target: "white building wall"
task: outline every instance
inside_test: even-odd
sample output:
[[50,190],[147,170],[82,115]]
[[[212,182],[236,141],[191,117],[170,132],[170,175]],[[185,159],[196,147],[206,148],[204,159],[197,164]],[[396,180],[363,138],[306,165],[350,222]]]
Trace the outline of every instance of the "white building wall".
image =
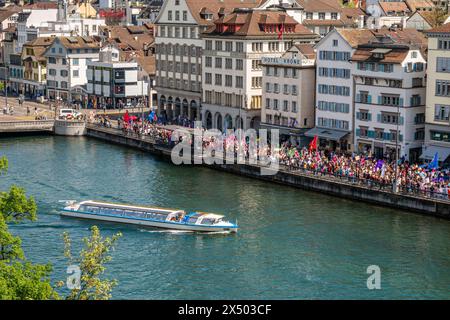
[[[355,149],[361,152],[365,151],[362,145],[369,146],[372,153],[377,148],[383,149],[385,155],[388,147],[395,150],[396,143],[396,139],[384,138],[377,138],[372,134],[368,137],[360,137],[361,127],[373,132],[380,129],[387,133],[396,132],[398,127],[399,141],[399,151],[400,157],[404,155],[408,160],[410,156],[416,159],[419,154],[412,154],[411,149],[420,149],[424,139],[418,139],[414,136],[418,130],[424,131],[424,123],[417,122],[417,116],[425,114],[425,101],[426,97],[425,80],[425,66],[426,62],[419,51],[412,50],[402,64],[395,64],[392,72],[382,72],[359,70],[356,61],[353,65],[353,73],[356,79],[355,92]],[[382,105],[381,95],[398,95],[400,99],[400,107],[395,106]],[[382,113],[395,115],[400,114],[399,125],[392,123],[383,123],[381,117]],[[423,71],[404,71],[408,67],[408,63],[424,63],[424,67]],[[361,91],[366,92],[370,95],[369,103],[359,103],[359,96]],[[377,82],[373,85],[364,85],[362,81],[359,77],[366,77],[375,78]],[[402,80],[402,87],[398,88],[389,86],[388,80]],[[368,111],[370,115],[369,120],[364,120],[358,119],[358,115],[363,111]],[[414,106],[411,103],[411,98],[415,95],[420,95],[420,105]],[[413,81],[416,77],[422,79],[422,86],[413,86]],[[417,54],[417,58],[411,58],[412,51]]]
[[[193,104],[197,107],[190,114],[191,119],[200,118],[199,108],[201,101],[201,96],[202,74],[201,70],[202,58],[200,52],[202,45],[202,41],[199,33],[205,29],[199,26],[191,14],[189,9],[185,1],[179,1],[178,6],[174,0],[166,0],[155,22],[157,29],[157,34],[155,38],[155,43],[157,50],[156,58],[157,62],[156,75],[156,88],[159,102],[158,113],[165,112],[169,118],[177,116],[174,104],[167,103],[170,97],[174,102],[176,99],[188,101],[189,105]],[[189,66],[188,72],[176,72],[167,70],[169,63],[175,64],[178,62],[182,64],[186,62]],[[167,50],[171,45],[173,49],[178,45],[181,49],[186,48],[190,51],[189,54],[168,54]],[[195,64],[196,72],[192,72],[191,65]],[[179,14],[179,20],[175,20],[177,11]],[[187,86],[184,85],[183,80],[187,80]],[[195,48],[195,54],[192,53],[192,48]],[[172,19],[168,18],[171,11]],[[178,79],[180,85],[177,86]],[[165,68],[162,67],[164,63]]]
[[[263,74],[262,67],[253,69],[252,60],[261,61],[263,56],[274,57],[280,57],[285,50],[284,43],[279,42],[279,51],[269,51],[269,41],[265,40],[229,39],[225,37],[211,38],[204,37],[203,41],[204,55],[202,62],[202,67],[203,73],[202,77],[203,99],[203,123],[206,127],[206,113],[211,112],[213,119],[213,128],[218,128],[217,121],[220,113],[222,120],[222,129],[225,129],[225,118],[229,115],[232,119],[232,128],[239,128],[238,118],[241,117],[243,124],[243,129],[247,129],[251,126],[252,120],[259,122],[261,118],[261,108],[263,104],[262,89],[262,78]],[[215,98],[213,93],[212,103],[206,103],[206,91],[222,92],[222,105],[214,103]],[[229,94],[233,95],[233,107],[225,106],[225,94]],[[225,58],[232,58],[234,67],[230,70],[225,69]],[[225,75],[232,75],[233,79],[233,86],[229,87],[225,86]],[[222,74],[222,86],[215,85],[215,74]],[[252,43],[262,43],[263,46],[261,51],[253,51],[252,47]],[[236,43],[242,43],[245,51],[241,53],[235,53]],[[230,41],[233,43],[233,51],[229,52],[225,51],[225,42]],[[243,79],[243,88],[236,87],[236,77],[240,75]],[[205,56],[212,57],[212,68],[205,67]],[[222,68],[215,68],[215,60],[216,56],[222,58]],[[223,52],[215,50],[215,41],[222,41]],[[212,84],[205,83],[205,73],[212,73]],[[242,95],[242,110],[235,101],[235,95]],[[210,51],[205,49],[207,40],[213,41],[213,50]],[[252,78],[260,78],[260,86],[256,87],[252,86]],[[260,105],[252,107],[252,97],[259,97]],[[236,70],[236,60],[242,60],[243,66],[243,70]]]
[[[450,148],[450,124],[447,116],[442,117],[438,114],[436,114],[436,107],[441,106],[447,109],[450,109],[450,95],[436,95],[436,84],[438,80],[443,81],[450,81],[450,71],[437,71],[437,58],[450,59],[450,49],[439,48],[438,41],[446,41],[450,42],[450,32],[437,35],[429,36],[428,41],[428,61],[427,88],[426,120],[425,141],[425,148],[433,147]],[[442,139],[437,139],[432,137],[433,132],[438,133]],[[441,158],[440,161],[444,161],[446,159]]]
[[[310,128],[314,126],[314,109],[315,101],[314,97],[315,79],[315,67],[302,68],[298,65],[287,65],[266,65],[264,69],[263,82],[263,106],[261,110],[261,116],[262,122],[272,124],[285,125],[282,120],[283,116],[288,121],[287,125],[292,126],[291,118],[296,120],[295,128]],[[297,77],[293,79],[292,73],[287,77],[284,76],[284,68],[289,68],[291,73],[294,67],[297,71]],[[281,122],[276,124],[275,117],[281,115]],[[288,111],[284,110],[284,101],[288,101]],[[297,93],[295,94],[291,91],[294,84],[297,88]],[[274,103],[275,99],[278,100],[278,108],[275,110]],[[284,85],[287,85],[290,90],[286,93],[284,92]],[[275,83],[280,87],[278,93],[275,92]],[[296,111],[292,110],[293,105],[292,102],[296,102]],[[278,76],[275,75],[274,70],[276,66],[278,69]],[[271,70],[269,76],[267,73],[268,67]],[[267,115],[271,116],[271,121],[268,121]],[[269,109],[267,106],[268,98],[270,102]],[[268,87],[267,84],[269,84],[269,91],[267,91]]]
[[99,8],[104,9],[113,8],[114,2],[116,1],[112,0],[99,0]]
[[[316,49],[317,56],[316,61],[316,116],[315,127],[324,127],[319,124],[319,118],[333,119],[348,122],[348,128],[331,128],[334,129],[348,131],[349,133],[347,140],[348,145],[346,147],[351,149],[353,127],[353,80],[351,74],[352,65],[350,61],[346,60],[342,61],[334,60],[327,60],[321,59],[320,53],[321,51],[340,52],[345,52],[350,58],[354,51],[354,50],[339,34],[338,32],[331,32],[317,44]],[[350,70],[350,76],[347,78],[336,78],[320,76],[319,71],[321,67],[326,68],[336,68]],[[339,112],[319,110],[317,107],[321,101],[326,102],[337,102],[349,105],[348,106],[348,112]],[[348,95],[344,96],[343,95],[325,94],[319,92],[319,85],[338,86],[342,86],[348,88]]]

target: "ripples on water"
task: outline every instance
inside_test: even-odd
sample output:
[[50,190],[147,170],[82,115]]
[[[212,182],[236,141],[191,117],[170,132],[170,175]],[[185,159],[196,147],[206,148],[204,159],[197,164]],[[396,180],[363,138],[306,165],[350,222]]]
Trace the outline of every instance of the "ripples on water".
[[[115,299],[236,299],[401,298],[449,298],[450,268],[450,222],[442,220],[378,207],[258,181],[198,167],[177,167],[145,153],[85,138],[70,138],[46,136],[0,139],[0,155],[8,156],[10,165],[8,175],[0,178],[0,190],[14,183],[22,186],[38,200],[39,220],[11,226],[12,231],[23,238],[23,246],[28,258],[36,262],[51,262],[54,267],[54,280],[64,279],[66,264],[63,254],[62,232],[69,231],[76,250],[81,238],[87,235],[92,222],[59,217],[60,199],[91,199],[207,211],[225,214],[233,222],[236,218],[241,228],[238,234],[203,234],[150,229],[106,223],[98,223],[103,234],[108,235],[121,231],[123,235],[107,268],[107,275],[119,279],[119,285],[112,291]],[[370,291],[366,287],[366,267],[373,264],[379,265],[382,271],[381,290]]]

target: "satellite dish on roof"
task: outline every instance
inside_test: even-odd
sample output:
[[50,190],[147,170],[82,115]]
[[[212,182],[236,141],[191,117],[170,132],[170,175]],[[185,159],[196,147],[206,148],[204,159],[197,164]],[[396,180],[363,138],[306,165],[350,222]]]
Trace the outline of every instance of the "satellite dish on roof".
[[380,17],[382,14],[381,8],[378,5],[374,4],[370,4],[372,5],[367,6],[366,11],[370,16],[375,17]]

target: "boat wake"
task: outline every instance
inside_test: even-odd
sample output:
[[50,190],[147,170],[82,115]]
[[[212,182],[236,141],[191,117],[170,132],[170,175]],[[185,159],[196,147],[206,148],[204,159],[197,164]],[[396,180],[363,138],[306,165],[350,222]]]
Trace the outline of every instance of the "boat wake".
[[229,234],[232,232],[230,231],[214,231],[210,232],[205,232],[202,234]]
[[140,232],[153,233],[160,233],[179,234],[184,234],[188,233],[192,234],[192,233],[205,235],[210,234],[228,234],[232,232],[230,231],[221,231],[203,232],[199,232],[188,230],[151,230],[139,229]]
[[188,230],[151,230],[139,229],[140,232],[153,233],[164,233],[179,234],[190,233],[194,233],[194,231]]

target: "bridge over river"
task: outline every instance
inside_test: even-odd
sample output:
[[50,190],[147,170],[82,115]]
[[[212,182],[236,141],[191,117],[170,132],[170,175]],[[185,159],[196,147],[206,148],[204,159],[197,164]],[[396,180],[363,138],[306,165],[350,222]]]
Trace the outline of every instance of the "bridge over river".
[[52,120],[26,120],[20,121],[22,120],[6,121],[0,121],[0,133],[11,133],[34,132],[54,132],[55,120],[51,119]]
[[57,120],[52,119],[48,120],[24,120],[4,121],[0,121],[0,134],[7,133],[18,133],[16,134],[31,132],[51,132],[60,135],[84,135],[85,131],[85,122],[76,120]]

